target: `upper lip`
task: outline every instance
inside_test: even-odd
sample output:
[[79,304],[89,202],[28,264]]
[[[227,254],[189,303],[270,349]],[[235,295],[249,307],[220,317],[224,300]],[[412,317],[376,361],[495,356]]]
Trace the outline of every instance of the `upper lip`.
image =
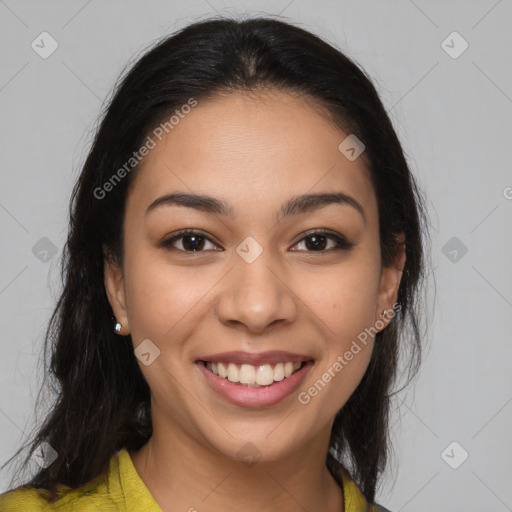
[[232,351],[230,352],[226,352],[214,354],[198,358],[198,361],[215,362],[222,362],[240,364],[250,364],[256,366],[266,364],[289,362],[300,362],[312,360],[311,356],[283,351],[270,351],[258,353],[252,353],[240,351]]

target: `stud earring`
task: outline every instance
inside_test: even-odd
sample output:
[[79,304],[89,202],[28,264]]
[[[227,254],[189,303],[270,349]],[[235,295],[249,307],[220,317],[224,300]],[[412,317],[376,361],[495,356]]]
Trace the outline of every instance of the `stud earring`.
[[385,318],[388,312],[388,309],[386,309],[381,313],[380,318]]
[[118,334],[120,331],[122,327],[121,323],[120,322],[116,322],[114,329],[116,334]]

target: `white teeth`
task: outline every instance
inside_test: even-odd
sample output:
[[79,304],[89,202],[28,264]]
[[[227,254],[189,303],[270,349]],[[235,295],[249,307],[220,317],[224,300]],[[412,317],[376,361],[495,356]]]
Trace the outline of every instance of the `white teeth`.
[[254,384],[255,382],[256,376],[256,372],[254,366],[246,364],[242,364],[240,369],[239,376],[239,382],[241,383],[250,384]]
[[257,368],[256,372],[256,383],[263,386],[269,385],[273,383],[274,379],[274,372],[270,365],[262,365]]
[[301,366],[303,362],[296,362],[276,363],[273,368],[271,364],[256,366],[245,364],[238,365],[233,363],[207,362],[206,365],[209,370],[223,378],[227,378],[231,382],[253,387],[269,386],[274,382],[280,381],[291,376],[294,371],[298,370]]
[[232,382],[239,382],[239,370],[238,366],[232,363],[231,362],[228,366],[227,373],[227,378]]
[[284,373],[284,368],[283,363],[279,363],[275,366],[274,371],[274,379],[275,381],[279,381],[283,380],[285,376]]
[[[226,366],[222,363],[218,363],[217,366],[218,371],[218,375],[223,378],[226,378],[227,376],[227,370]],[[213,373],[216,373],[213,367],[213,362],[211,370],[212,368]]]

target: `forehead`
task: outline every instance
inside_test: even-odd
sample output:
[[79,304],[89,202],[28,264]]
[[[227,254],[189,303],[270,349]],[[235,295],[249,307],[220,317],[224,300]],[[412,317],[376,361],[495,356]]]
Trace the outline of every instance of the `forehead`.
[[161,140],[150,134],[156,145],[145,158],[138,170],[128,201],[128,208],[144,209],[159,196],[177,191],[215,196],[233,205],[235,216],[250,216],[262,209],[278,209],[287,198],[298,194],[334,191],[351,195],[364,205],[368,215],[376,215],[376,202],[372,186],[363,157],[351,161],[337,148],[348,135],[332,124],[312,102],[299,95],[277,91],[256,94],[239,92],[217,96],[201,101],[186,114],[180,115],[179,122],[161,136]]

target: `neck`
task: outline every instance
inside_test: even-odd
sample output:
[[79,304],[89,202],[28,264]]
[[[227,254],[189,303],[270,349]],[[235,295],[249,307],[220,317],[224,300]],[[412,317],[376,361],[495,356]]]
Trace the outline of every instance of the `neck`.
[[[262,456],[260,460],[252,462],[247,458],[243,461],[225,456],[206,444],[202,444],[183,432],[162,433],[154,428],[154,435],[139,451],[130,453],[134,467],[163,512],[179,510],[190,511],[213,511],[234,512],[242,509],[247,512],[275,512],[285,510],[301,512],[305,510],[323,510],[327,512],[344,512],[342,490],[327,468],[325,462],[328,447],[324,441],[314,441],[295,453],[272,460],[267,460]],[[247,453],[252,453],[248,446]]]

